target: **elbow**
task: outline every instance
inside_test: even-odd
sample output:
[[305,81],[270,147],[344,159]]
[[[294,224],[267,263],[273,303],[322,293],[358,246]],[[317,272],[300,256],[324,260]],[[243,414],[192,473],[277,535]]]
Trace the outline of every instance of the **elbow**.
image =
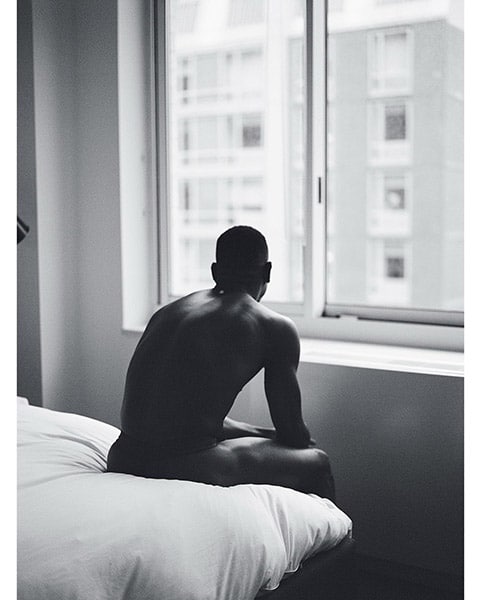
[[289,444],[289,448],[290,447],[294,449],[306,449],[310,448],[309,443],[305,443],[301,441],[300,441],[298,442],[297,442]]
[[299,449],[305,449],[310,447],[311,443],[311,438],[309,433],[306,428],[306,430],[301,432],[278,433],[276,437],[277,441],[283,445],[294,448]]

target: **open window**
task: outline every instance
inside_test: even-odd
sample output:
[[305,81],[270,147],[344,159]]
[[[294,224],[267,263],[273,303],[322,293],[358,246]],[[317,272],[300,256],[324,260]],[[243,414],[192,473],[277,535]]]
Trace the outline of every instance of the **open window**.
[[272,281],[264,301],[296,319],[302,332],[314,336],[326,326],[333,338],[336,319],[345,315],[375,322],[422,323],[456,328],[463,324],[463,81],[463,25],[454,8],[414,0],[350,2],[279,0],[169,0],[155,3],[157,132],[160,304],[210,284],[209,273],[218,234],[234,224],[249,224],[261,230],[268,238],[273,266]]

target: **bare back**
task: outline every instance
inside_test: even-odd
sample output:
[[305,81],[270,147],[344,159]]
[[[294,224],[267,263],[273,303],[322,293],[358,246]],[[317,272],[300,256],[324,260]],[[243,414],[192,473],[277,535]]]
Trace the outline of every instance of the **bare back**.
[[128,435],[141,441],[154,444],[176,439],[183,439],[201,436],[218,436],[224,419],[241,389],[267,363],[269,352],[269,332],[274,322],[282,317],[262,306],[246,293],[221,294],[212,289],[191,294],[160,309],[151,319],[136,349],[128,368],[122,412],[122,430]]
[[[334,486],[327,455],[311,445],[309,432],[302,418],[300,392],[296,375],[299,358],[299,337],[291,321],[263,306],[245,292],[220,293],[216,290],[206,290],[189,295],[160,309],[151,319],[134,353],[128,369],[121,418],[122,433],[109,450],[107,470],[146,477],[187,480],[223,486],[244,483],[264,483],[284,486],[334,499]],[[264,367],[264,382],[267,401],[274,426],[274,436],[265,429],[225,419],[238,393]]]

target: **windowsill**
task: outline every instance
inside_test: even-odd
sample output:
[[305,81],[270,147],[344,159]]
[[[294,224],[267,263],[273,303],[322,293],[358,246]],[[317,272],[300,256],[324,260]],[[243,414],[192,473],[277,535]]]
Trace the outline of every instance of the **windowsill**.
[[301,363],[330,365],[414,373],[418,373],[441,376],[464,377],[464,353],[462,352],[392,346],[366,343],[358,343],[343,341],[323,340],[308,338],[301,338]]

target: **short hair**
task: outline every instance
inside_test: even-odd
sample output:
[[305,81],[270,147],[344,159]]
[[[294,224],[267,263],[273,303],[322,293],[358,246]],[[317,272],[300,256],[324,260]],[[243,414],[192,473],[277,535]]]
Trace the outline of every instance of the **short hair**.
[[237,271],[242,271],[264,266],[268,260],[268,248],[266,240],[262,233],[252,227],[239,225],[232,227],[219,236],[216,245],[216,260],[219,266],[229,268]]

